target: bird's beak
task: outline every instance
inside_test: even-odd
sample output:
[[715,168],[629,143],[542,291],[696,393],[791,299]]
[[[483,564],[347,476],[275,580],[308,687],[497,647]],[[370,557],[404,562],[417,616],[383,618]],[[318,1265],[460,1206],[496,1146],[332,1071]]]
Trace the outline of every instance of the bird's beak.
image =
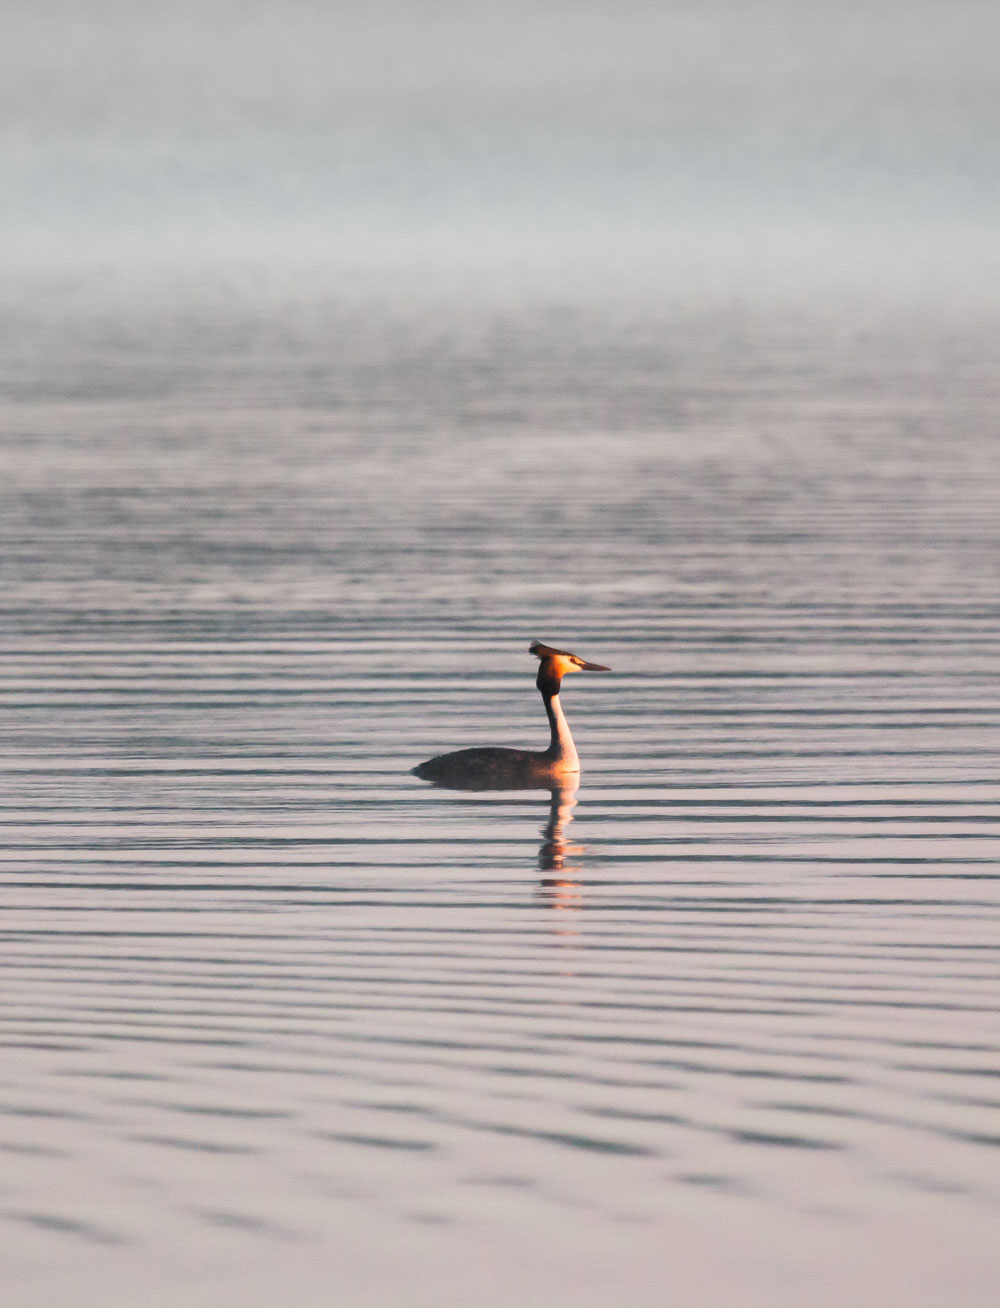
[[606,666],[588,662],[581,662],[579,665],[580,670],[603,672],[611,671],[612,669]]

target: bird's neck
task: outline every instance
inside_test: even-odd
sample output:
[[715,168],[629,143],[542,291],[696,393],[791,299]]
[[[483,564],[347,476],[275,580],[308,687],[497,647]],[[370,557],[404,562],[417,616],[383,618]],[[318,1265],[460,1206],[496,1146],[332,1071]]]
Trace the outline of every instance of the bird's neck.
[[568,724],[562,709],[558,692],[553,693],[541,692],[551,730],[551,743],[546,755],[549,760],[558,764],[560,771],[573,772],[579,770],[579,757]]

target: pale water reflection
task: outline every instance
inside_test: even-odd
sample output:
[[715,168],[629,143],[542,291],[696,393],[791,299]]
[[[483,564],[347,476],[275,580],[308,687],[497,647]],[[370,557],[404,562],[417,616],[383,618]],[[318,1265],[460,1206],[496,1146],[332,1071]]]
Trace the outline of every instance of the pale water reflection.
[[[699,1308],[934,1308],[991,1303],[999,1270],[1000,711],[997,704],[1000,451],[994,326],[899,317],[591,314],[558,307],[477,318],[323,305],[255,314],[249,308],[70,326],[41,320],[4,339],[8,387],[0,484],[2,927],[0,1211],[6,1301],[38,1308],[170,1306],[699,1304]],[[607,660],[617,676],[582,681],[571,718],[583,764],[579,788],[466,793],[427,786],[408,773],[415,760],[464,744],[537,742],[538,702],[525,686],[525,643],[535,633]]]

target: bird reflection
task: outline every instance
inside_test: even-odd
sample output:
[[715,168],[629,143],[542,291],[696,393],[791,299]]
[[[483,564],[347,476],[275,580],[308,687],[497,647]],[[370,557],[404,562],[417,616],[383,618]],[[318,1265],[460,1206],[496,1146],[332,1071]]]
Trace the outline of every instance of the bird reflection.
[[[543,874],[539,886],[540,895],[555,907],[562,908],[580,907],[582,900],[579,881],[575,877],[581,870],[580,865],[567,861],[583,852],[583,846],[570,843],[566,837],[566,831],[572,820],[572,812],[577,803],[578,777],[566,778],[565,784],[540,787],[548,790],[550,797],[549,813],[541,831],[542,840],[538,853],[538,867]],[[525,784],[453,785],[435,782],[437,788],[470,792],[513,790],[525,791]]]
[[574,876],[581,871],[579,865],[566,862],[568,858],[583,852],[583,846],[569,843],[565,833],[572,819],[572,810],[576,805],[577,785],[573,784],[551,789],[550,794],[550,808],[548,818],[542,829],[543,838],[538,857],[539,867],[543,873],[557,874],[540,878],[539,895],[553,907],[559,909],[576,909],[582,906],[581,884]]
[[566,830],[572,820],[572,810],[576,805],[578,788],[575,784],[555,788],[550,791],[550,807],[547,820],[542,829],[543,840],[538,854],[539,866],[542,871],[570,872],[580,870],[575,867],[566,867],[566,856],[582,852],[582,846],[572,845],[566,839]]

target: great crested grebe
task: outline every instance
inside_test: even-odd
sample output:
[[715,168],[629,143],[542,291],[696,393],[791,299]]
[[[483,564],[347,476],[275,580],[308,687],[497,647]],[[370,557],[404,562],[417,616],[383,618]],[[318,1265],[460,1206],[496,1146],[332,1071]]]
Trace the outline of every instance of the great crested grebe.
[[571,653],[553,648],[536,641],[528,648],[540,661],[536,685],[542,696],[551,730],[551,743],[544,752],[498,747],[470,748],[439,755],[416,766],[412,771],[419,778],[454,788],[483,789],[546,786],[579,773],[579,757],[560,703],[559,692],[563,674],[582,670],[604,672],[611,668],[586,661]]

